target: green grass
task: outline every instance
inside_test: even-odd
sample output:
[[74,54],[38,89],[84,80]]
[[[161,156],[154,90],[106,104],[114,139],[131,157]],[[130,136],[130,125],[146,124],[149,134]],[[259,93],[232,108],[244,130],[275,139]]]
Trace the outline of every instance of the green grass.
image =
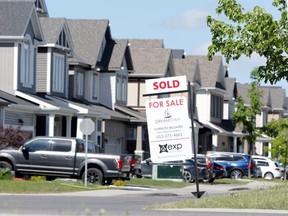
[[179,188],[189,186],[192,184],[181,181],[161,180],[157,180],[145,178],[133,178],[128,181],[126,181],[126,185],[141,186],[161,187],[166,188],[168,187],[173,188]]
[[22,181],[0,180],[0,193],[19,193],[17,194],[26,193],[32,194],[37,193],[37,194],[42,193],[56,193],[73,192],[89,190],[94,190],[105,189],[109,188],[107,186],[87,185],[87,187],[85,187],[83,183],[79,181],[80,182],[74,182],[52,181],[29,181],[31,180],[23,181]]
[[232,193],[225,195],[212,196],[210,197],[204,195],[202,198],[176,202],[153,206],[148,209],[154,209],[193,208],[220,208],[243,209],[257,209],[288,210],[287,200],[288,188],[288,182],[282,182],[275,186],[264,189],[260,189],[247,192],[240,192]]

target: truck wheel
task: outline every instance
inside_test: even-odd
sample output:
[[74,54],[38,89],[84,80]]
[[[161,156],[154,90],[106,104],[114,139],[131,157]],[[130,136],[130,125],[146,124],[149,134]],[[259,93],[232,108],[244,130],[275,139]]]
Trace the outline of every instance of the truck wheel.
[[11,164],[5,161],[0,161],[0,170],[10,170],[12,173],[13,170]]
[[[88,168],[87,173],[87,181],[88,183],[97,184],[103,184],[103,174],[99,169],[95,168]],[[82,181],[85,182],[85,172],[83,172],[82,177]]]

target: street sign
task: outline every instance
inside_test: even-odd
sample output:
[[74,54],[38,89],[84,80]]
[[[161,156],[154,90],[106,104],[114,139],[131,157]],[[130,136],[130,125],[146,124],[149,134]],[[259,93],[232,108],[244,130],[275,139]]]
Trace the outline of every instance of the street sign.
[[93,121],[89,118],[85,118],[80,124],[80,131],[85,135],[89,135],[94,131],[95,127],[95,125]]

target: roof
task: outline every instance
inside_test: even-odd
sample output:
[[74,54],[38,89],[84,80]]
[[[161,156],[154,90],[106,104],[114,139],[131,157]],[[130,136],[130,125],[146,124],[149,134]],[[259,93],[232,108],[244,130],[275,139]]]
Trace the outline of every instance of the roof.
[[227,78],[229,77],[225,78],[226,82],[226,93],[224,97],[225,100],[232,100],[230,99],[234,98],[234,92],[236,80],[236,78]]
[[278,87],[274,86],[276,87],[270,87],[270,93],[272,97],[271,98],[271,105],[272,109],[281,109],[281,110],[286,108],[286,100],[285,89],[281,88],[282,87]]
[[222,61],[222,57],[220,56],[215,56],[212,61],[209,61],[207,56],[203,55],[204,56],[197,55],[193,55],[194,58],[198,59],[199,63],[200,72],[201,80],[201,84],[202,88],[217,88],[225,90],[225,84],[224,75],[225,69],[223,66]]
[[106,20],[99,20],[77,19],[67,19],[68,24],[70,31],[74,48],[74,58],[69,59],[70,62],[79,62],[87,64],[94,68],[96,67],[99,52],[101,48],[102,42],[104,40],[106,32],[109,26],[109,21],[105,19]]
[[220,134],[230,134],[235,133],[242,134],[242,129],[239,124],[235,125],[231,119],[227,120],[222,119],[221,122],[222,123],[218,123],[212,122],[214,123],[209,122],[209,125],[213,127],[213,128],[218,130]]
[[244,102],[246,105],[250,104],[250,99],[248,95],[248,89],[249,89],[251,85],[249,84],[243,84],[236,82],[235,97],[236,98],[240,96],[241,96],[244,101]]
[[128,39],[130,46],[134,48],[164,48],[164,43],[163,39]]
[[39,26],[39,21],[36,12],[35,6],[33,1],[5,1],[1,0],[0,3],[0,38],[11,37],[24,37],[30,20],[33,26],[35,36],[38,40],[42,40],[42,34],[41,30]]
[[101,66],[109,70],[119,70],[121,69],[124,58],[126,59],[127,66],[129,71],[133,70],[133,66],[131,54],[128,44],[128,40],[122,39],[116,39],[108,42],[106,46],[105,51],[103,55],[103,61],[101,62]]
[[64,18],[40,18],[41,27],[43,32],[45,43],[49,43],[56,44],[56,43],[58,40],[60,34],[63,29],[66,22],[66,19]]
[[171,49],[157,48],[133,48],[133,46],[130,47],[131,51],[132,59],[134,67],[134,73],[129,76],[135,76],[164,77],[166,73],[168,68],[171,55]]
[[262,93],[262,96],[260,97],[260,101],[263,105],[264,107],[268,106],[271,107],[271,98],[270,89],[267,87],[260,86],[258,87],[259,91],[263,92]]
[[196,68],[198,64],[198,68],[199,67],[197,59],[192,56],[187,56],[183,59],[173,59],[175,71],[175,73],[178,77],[179,76],[185,75],[187,79],[187,81],[194,82],[195,80],[195,78]]
[[37,110],[38,108],[38,106],[33,103],[30,102],[13,95],[10,94],[6,92],[0,90],[0,95],[1,105],[4,105],[14,107],[14,105],[21,109],[25,110],[26,109],[32,109]]
[[145,113],[141,112],[138,111],[131,108],[125,106],[115,105],[115,110],[117,110],[130,116],[130,121],[133,122],[147,122]]

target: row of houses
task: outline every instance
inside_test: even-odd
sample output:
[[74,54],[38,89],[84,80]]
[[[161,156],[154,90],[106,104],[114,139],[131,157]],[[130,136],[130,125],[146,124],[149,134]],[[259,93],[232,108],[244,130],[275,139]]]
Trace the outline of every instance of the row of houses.
[[[183,49],[173,49],[165,48],[163,39],[114,39],[108,19],[99,20],[54,18],[50,17],[44,0],[0,0],[0,120],[4,127],[18,127],[34,136],[69,136],[83,138],[83,134],[80,129],[80,123],[86,118],[90,118],[95,124],[95,131],[88,137],[99,145],[99,152],[118,154],[123,153],[136,153],[145,158],[149,156],[149,145],[145,112],[145,101],[151,98],[144,97],[145,91],[145,80],[150,79],[184,75],[191,84],[193,91],[193,111],[195,122],[195,140],[198,153],[204,153],[211,150],[242,152],[248,151],[248,146],[242,140],[244,134],[241,129],[232,124],[231,114],[235,108],[236,99],[240,94],[248,104],[247,91],[250,84],[239,84],[234,77],[230,79],[227,66],[223,64],[222,56],[217,56],[210,62],[206,56],[186,55]],[[280,87],[262,87],[264,94],[262,101],[264,105],[261,114],[257,118],[257,124],[262,125],[266,124],[269,120],[287,117],[288,100],[284,89]],[[257,143],[256,152],[261,155],[266,154],[263,147],[270,144],[266,137],[260,137]]]

